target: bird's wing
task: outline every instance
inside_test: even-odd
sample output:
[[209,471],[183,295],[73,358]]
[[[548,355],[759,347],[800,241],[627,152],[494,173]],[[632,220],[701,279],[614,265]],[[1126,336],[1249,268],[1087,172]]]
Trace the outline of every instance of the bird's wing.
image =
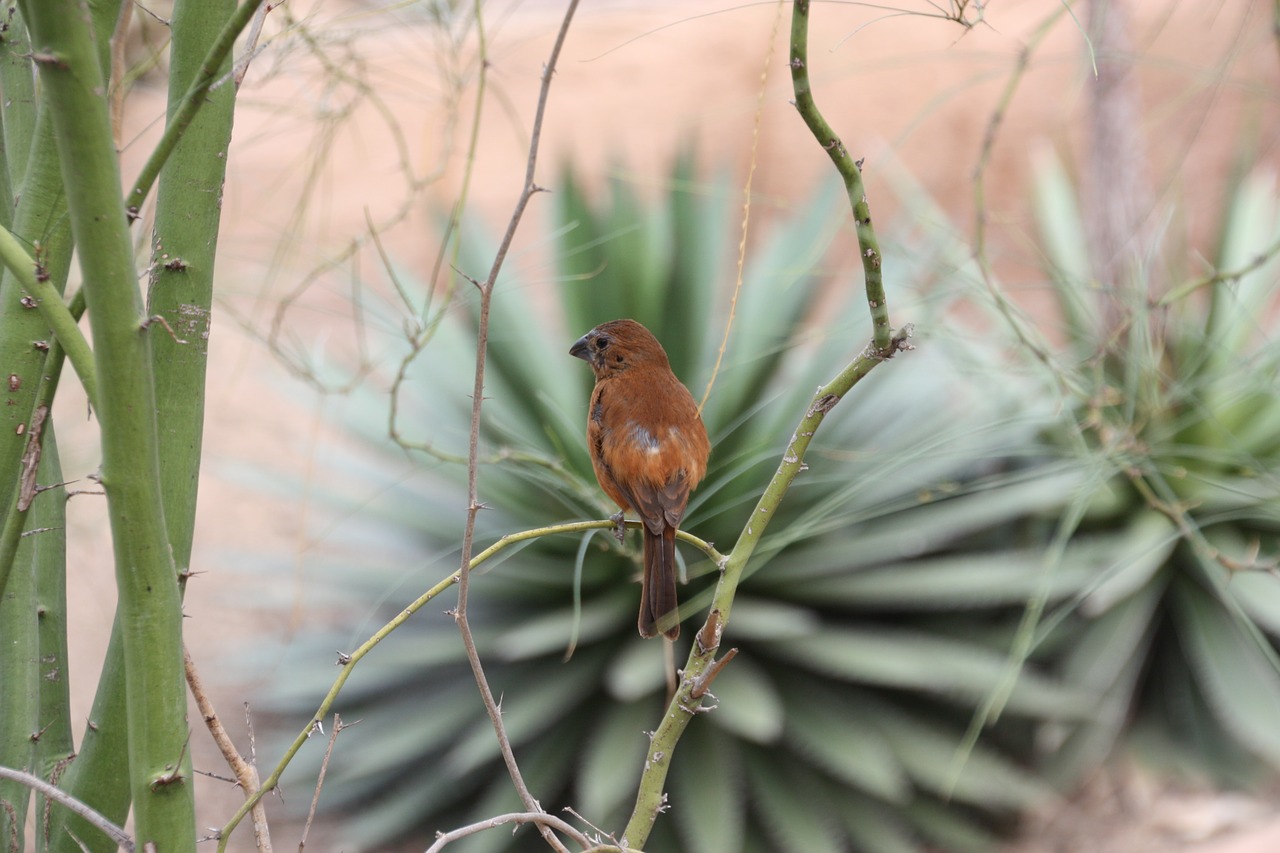
[[624,487],[631,505],[651,532],[659,534],[667,527],[678,527],[687,503],[690,489],[687,478],[683,471],[676,471],[669,479],[661,483],[642,479]]
[[625,496],[629,504],[653,533],[658,534],[667,526],[678,527],[687,502],[691,486],[684,464],[685,451],[674,434],[660,439],[648,431],[633,424],[604,444],[602,451],[614,483]]

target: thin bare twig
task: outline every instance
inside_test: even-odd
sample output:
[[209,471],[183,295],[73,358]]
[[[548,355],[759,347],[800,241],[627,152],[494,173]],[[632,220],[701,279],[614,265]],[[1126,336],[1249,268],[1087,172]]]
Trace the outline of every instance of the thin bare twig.
[[[492,723],[502,756],[521,801],[531,813],[545,814],[538,802],[528,790],[518,766],[502,720],[500,708],[486,679],[467,616],[470,565],[477,515],[483,507],[478,498],[479,438],[484,388],[490,306],[497,278],[530,199],[541,190],[534,182],[543,119],[557,62],[579,0],[570,0],[543,72],[530,139],[527,164],[523,187],[486,279],[480,286],[480,297],[476,360],[468,455],[468,504],[461,552],[458,603],[455,616],[467,656],[487,713]],[[536,825],[551,848],[568,853],[547,822],[540,821]]]
[[[242,757],[223,726],[204,688],[190,653],[184,646],[184,666],[189,689],[212,737],[228,765],[235,775],[238,783],[244,790],[246,798],[252,798],[259,790],[259,781],[256,766]],[[259,799],[252,807],[253,823],[257,850],[261,853],[271,853],[272,849],[264,806]]]
[[342,721],[340,715],[335,714],[332,729],[319,772],[311,803],[298,846],[299,853],[304,850],[308,834],[314,820],[320,794],[334,747],[339,733],[346,727]]
[[539,810],[532,812],[503,814],[444,833],[438,834],[435,842],[428,848],[427,853],[437,853],[450,843],[492,828],[507,824],[516,824],[533,823],[549,831],[553,828],[571,837],[586,850],[599,850],[600,848],[583,835],[575,827],[558,817]]
[[111,72],[110,83],[110,108],[113,140],[118,151],[122,148],[122,131],[125,91],[123,83],[125,68],[125,59],[126,43],[134,4],[129,1],[120,4],[116,27],[110,39]]
[[93,809],[60,789],[29,773],[5,767],[0,767],[0,778],[8,779],[19,783],[64,806],[100,830],[121,848],[129,853],[133,853],[135,846],[133,839],[121,828]]
[[703,394],[698,403],[698,412],[701,414],[709,398],[723,361],[735,319],[737,306],[743,283],[746,254],[749,230],[753,180],[757,165],[759,143],[769,68],[772,62],[775,45],[783,16],[784,2],[778,0],[771,32],[768,41],[759,83],[752,133],[748,169],[743,189],[743,212],[737,258],[736,276],[723,336]]
[[258,44],[266,17],[277,5],[267,2],[261,5],[254,14],[244,39],[244,49],[240,58],[234,63],[233,72],[234,86],[239,89],[249,69],[250,64],[258,52]]
[[[410,348],[401,361],[391,388],[388,412],[388,432],[392,440],[406,451],[416,449],[446,461],[451,455],[438,450],[429,442],[410,442],[401,435],[398,424],[401,392],[407,379],[409,370],[433,338],[453,298],[455,290],[452,278],[448,278],[442,286],[439,278],[448,258],[449,266],[455,268],[459,258],[461,243],[457,236],[470,194],[470,189],[475,170],[488,82],[489,57],[487,35],[481,11],[481,2],[475,2],[475,25],[477,40],[477,64],[474,102],[461,184],[439,243],[421,308],[416,310],[395,276],[375,233],[371,232],[388,273],[412,319],[406,322],[407,337]],[[439,304],[433,315],[432,308],[439,294]]]

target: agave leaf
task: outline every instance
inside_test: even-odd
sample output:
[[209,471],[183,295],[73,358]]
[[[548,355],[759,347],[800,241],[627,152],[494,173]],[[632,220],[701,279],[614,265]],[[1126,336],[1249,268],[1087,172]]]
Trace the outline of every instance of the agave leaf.
[[873,608],[903,606],[951,610],[1025,603],[1034,596],[1043,594],[1048,602],[1079,594],[1089,587],[1096,575],[1100,556],[1095,549],[1070,548],[1047,582],[1042,581],[1037,566],[1043,559],[1042,552],[1029,549],[969,553],[888,564],[847,574],[815,578],[796,585],[791,594],[794,599],[813,603],[836,602],[851,606]]
[[1280,674],[1270,659],[1259,652],[1256,638],[1243,631],[1236,618],[1209,594],[1189,581],[1179,580],[1173,587],[1174,613],[1178,619],[1179,636],[1186,649],[1198,684],[1214,714],[1227,729],[1273,766],[1280,766],[1280,731],[1275,724],[1276,709],[1280,707]]
[[[944,494],[913,493],[900,499],[897,505],[872,504],[865,517],[875,522],[856,532],[856,537],[820,538],[814,545],[803,544],[793,550],[787,581],[793,582],[921,555],[941,549],[950,541],[1000,523],[1058,508],[1084,480],[1077,468],[1065,464],[1057,467],[1045,467],[999,479],[992,484],[1002,488],[979,489],[949,497]],[[910,508],[910,512],[888,512]]]
[[1180,539],[1172,521],[1162,514],[1149,510],[1136,515],[1121,534],[1114,538],[1111,547],[1111,556],[1096,585],[1089,593],[1083,604],[1086,615],[1095,615],[1105,611],[1121,600],[1129,597],[1146,585],[1165,564]]
[[775,742],[782,733],[786,716],[782,698],[771,678],[746,655],[739,655],[717,677],[713,686],[718,706],[712,718],[715,723],[730,733],[749,742],[764,744]]
[[[565,745],[559,737],[552,736],[538,740],[522,750],[519,759],[524,777],[531,790],[555,790],[572,770],[573,750]],[[493,778],[483,796],[469,803],[470,822],[485,820],[499,814],[523,810],[523,805],[518,798],[509,778],[502,774]],[[512,848],[513,831],[504,827],[499,827],[492,831],[480,833],[467,839],[470,843],[461,848],[467,853],[495,853]],[[534,827],[526,825],[515,829],[514,833],[518,839],[545,847]]]
[[[657,315],[667,282],[665,274],[671,253],[671,233],[666,209],[660,206],[646,206],[642,204],[631,183],[616,169],[607,182],[610,205],[598,220],[601,231],[608,241],[609,264],[592,284],[615,291],[623,306],[622,313],[613,316],[644,317]],[[615,317],[597,317],[596,323]]]
[[1110,690],[1123,673],[1128,662],[1141,659],[1140,650],[1151,641],[1154,629],[1152,618],[1165,591],[1166,583],[1158,581],[1139,588],[1132,594],[1090,617],[1080,629],[1072,633],[1071,644],[1062,659],[1062,672],[1069,682],[1089,689],[1100,695]]
[[736,640],[763,641],[811,636],[821,625],[813,610],[779,601],[752,597],[748,592],[735,598],[729,635]]
[[[586,412],[587,398],[580,383],[564,381],[565,371],[580,371],[582,365],[567,352],[575,337],[587,331],[571,332],[555,347],[556,337],[547,334],[535,319],[539,315],[527,288],[509,287],[502,292],[502,298],[491,300],[488,356],[494,369],[486,372],[486,405],[495,408],[488,419],[511,438],[514,446],[541,447],[546,445],[545,430],[566,424],[568,412]],[[570,444],[570,435],[562,435],[557,443],[562,446]],[[475,300],[467,300],[474,316]]]
[[811,689],[802,694],[797,691],[788,692],[786,738],[791,745],[819,768],[854,787],[885,801],[899,805],[909,802],[913,794],[909,779],[891,747],[876,725],[876,714],[862,711],[857,694],[838,696],[823,690],[818,696]]
[[708,853],[738,853],[742,848],[745,825],[745,803],[742,793],[742,762],[736,742],[712,726],[693,726],[682,737],[678,755],[674,760],[678,769],[670,775],[670,800],[676,825],[687,849]]
[[[1261,338],[1258,318],[1266,315],[1280,268],[1280,258],[1273,255],[1267,262],[1243,277],[1233,286],[1215,286],[1207,338],[1217,344],[1219,364],[1243,357]],[[1280,239],[1280,206],[1277,202],[1276,175],[1271,171],[1260,171],[1249,176],[1230,198],[1218,261],[1219,270],[1230,271],[1245,267]],[[1226,372],[1219,366],[1212,373]]]
[[[572,637],[575,617],[572,609],[542,611],[535,616],[499,633],[494,642],[493,649],[500,659],[511,662],[536,658],[568,650]],[[591,644],[612,634],[619,623],[630,623],[632,609],[619,595],[605,600],[594,600],[591,607],[584,609],[576,626],[578,643]]]
[[[338,832],[345,842],[340,849],[351,850],[367,850],[388,849],[387,843],[399,835],[395,828],[410,826],[421,817],[420,802],[415,815],[415,798],[388,796],[378,796],[376,792],[367,792],[349,804],[348,815]],[[433,798],[448,796],[463,787],[429,766],[415,765],[397,775],[398,784],[412,789],[417,797]],[[303,790],[314,785],[315,774],[311,773],[309,779],[300,780],[296,789]],[[436,831],[446,831],[457,827],[453,825],[432,827]],[[327,784],[324,792],[325,802],[329,802],[332,792]],[[334,803],[340,807],[347,804],[335,798]],[[476,787],[474,783],[463,790],[470,790]],[[468,853],[474,853],[474,848],[468,848]]]
[[835,812],[825,800],[824,790],[813,775],[792,764],[780,764],[769,760],[756,748],[745,750],[747,775],[757,816],[766,830],[776,852],[808,853],[813,850],[834,851],[846,849],[843,834],[835,824]]
[[[676,158],[668,197],[674,238],[672,264],[661,310],[665,346],[673,363],[689,369],[696,365],[712,364],[722,333],[719,323],[707,321],[717,316],[714,307],[721,288],[713,285],[726,285],[735,276],[726,247],[730,241],[736,192],[727,172],[721,172],[708,181],[699,179],[694,151],[686,150]],[[705,382],[706,376],[685,375],[686,382]],[[701,398],[701,388],[691,385],[696,400]]]
[[[761,387],[767,387],[790,343],[789,336],[816,293],[816,288],[805,285],[813,280],[812,267],[830,245],[840,218],[834,211],[839,197],[829,182],[827,188],[819,191],[798,217],[784,224],[769,236],[755,255],[744,280],[738,303],[735,327],[713,394],[714,403],[708,410],[708,426],[711,430],[720,423],[717,413],[739,411],[747,407],[747,400],[757,396]],[[724,452],[732,456],[736,450],[734,436],[729,436]]]
[[1059,159],[1043,148],[1034,164],[1034,195],[1036,219],[1047,269],[1051,272],[1059,307],[1065,319],[1065,331],[1070,335],[1078,357],[1086,357],[1097,345],[1095,337],[1101,326],[1095,296],[1097,292],[1090,263],[1092,258],[1072,183]]
[[[770,649],[786,660],[828,675],[861,683],[917,690],[966,701],[979,701],[1002,686],[1008,672],[1007,655],[1000,651],[952,639],[893,629],[843,628],[830,628],[802,641],[783,641],[771,644]],[[1030,671],[1023,671],[1006,705],[1010,712],[1056,717],[1077,718],[1090,712],[1087,697],[1068,686],[1057,684]]]
[[1280,403],[1275,396],[1276,372],[1273,365],[1250,371],[1250,376],[1258,381],[1250,383],[1237,399],[1230,402],[1231,409],[1221,414],[1219,419],[1230,426],[1230,435],[1218,440],[1209,439],[1210,446],[1225,446],[1238,448],[1240,456],[1251,456],[1261,459],[1269,458],[1273,459],[1280,455]]
[[839,815],[841,822],[852,843],[852,849],[871,851],[878,853],[917,853],[920,849],[915,837],[899,814],[887,810],[875,801],[852,795],[839,802]]
[[1094,716],[1070,728],[1049,723],[1041,727],[1037,741],[1042,751],[1048,753],[1042,774],[1055,787],[1070,790],[1093,769],[1105,763],[1125,736],[1135,711],[1134,695],[1144,671],[1145,657],[1151,645],[1149,634],[1144,643],[1136,647],[1134,657],[1120,659],[1121,669],[1112,682],[1109,690],[1098,699]]
[[960,735],[950,737],[939,727],[909,713],[884,713],[876,716],[881,729],[903,766],[918,786],[939,796],[962,802],[989,805],[995,803],[1011,809],[1025,809],[1042,801],[1052,793],[1042,781],[1002,760],[993,752],[978,747],[965,753],[962,764],[958,766],[956,760],[960,746]]
[[582,813],[598,820],[607,820],[633,797],[648,745],[647,730],[652,727],[656,702],[643,700],[614,706],[605,713],[600,713],[582,756],[579,771],[575,781],[576,799]]
[[604,675],[605,685],[611,696],[622,702],[630,702],[665,688],[666,679],[665,663],[658,643],[629,643],[617,655]]
[[[551,722],[560,718],[581,702],[589,687],[599,679],[604,658],[599,654],[582,653],[577,659],[577,667],[552,667],[545,664],[510,671],[505,679],[490,681],[496,697],[510,691],[514,698],[503,701],[503,719],[512,744],[521,744],[546,731]],[[461,735],[443,759],[456,773],[467,773],[499,755],[497,744],[488,718],[479,718],[467,734]]]
[[[468,692],[464,683],[456,682],[445,686],[445,690],[433,692],[429,710],[424,708],[400,726],[365,725],[352,727],[340,737],[341,751],[335,753],[340,760],[347,760],[343,755],[353,751],[360,758],[351,765],[348,778],[354,783],[369,779],[380,784],[392,773],[398,772],[416,760],[416,744],[428,739],[432,742],[439,742],[457,732],[476,719],[476,706],[474,690]],[[360,707],[339,700],[337,711],[344,719],[344,725],[350,725],[361,716]],[[312,759],[318,763],[318,757],[313,755]],[[323,738],[312,738],[320,743]]]
[[958,811],[934,800],[921,798],[906,807],[905,812],[922,835],[944,849],[953,853],[986,853],[998,847],[998,839]]
[[[625,263],[611,263],[609,254],[604,247],[613,245],[603,223],[599,221],[574,171],[567,168],[563,170],[559,190],[554,195],[558,223],[559,247],[556,255],[567,298],[561,299],[569,333],[581,334],[603,320],[630,316],[624,301],[625,291],[620,287],[601,286],[601,276],[606,270],[611,278],[625,273]],[[585,388],[591,387],[585,378],[582,383]]]
[[1165,583],[1150,583],[1071,632],[1061,670],[1065,680],[1091,691],[1095,698],[1095,713],[1086,719],[1065,724],[1049,722],[1041,726],[1039,742],[1049,755],[1045,774],[1060,786],[1072,784],[1109,755],[1134,712],[1134,689],[1146,666],[1147,655],[1155,635],[1153,616],[1165,592]]
[[[1246,571],[1232,575],[1227,586],[1227,591],[1242,610],[1273,636],[1280,636],[1280,580],[1273,572],[1253,571]],[[1218,537],[1210,537],[1210,541],[1221,542]],[[1242,551],[1244,543],[1236,543]]]
[[[1238,520],[1251,519],[1268,521],[1273,525],[1280,520],[1280,479],[1275,470],[1263,470],[1248,474],[1225,474],[1206,471],[1198,472],[1194,478],[1189,478],[1184,489],[1189,498],[1198,501],[1206,513],[1212,513],[1218,517],[1226,516]],[[1261,461],[1238,457],[1239,461],[1246,464]]]

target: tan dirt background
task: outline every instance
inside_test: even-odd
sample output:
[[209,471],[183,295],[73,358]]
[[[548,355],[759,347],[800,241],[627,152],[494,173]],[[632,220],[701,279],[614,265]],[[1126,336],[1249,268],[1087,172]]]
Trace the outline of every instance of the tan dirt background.
[[[439,243],[432,222],[457,196],[465,162],[466,123],[474,102],[474,41],[446,38],[413,7],[385,10],[346,0],[277,8],[243,89],[228,164],[218,276],[219,303],[210,348],[206,445],[193,581],[187,597],[188,642],[232,730],[244,746],[241,704],[251,693],[226,667],[225,648],[248,635],[286,642],[290,614],[263,621],[238,554],[267,551],[295,564],[304,585],[310,509],[305,500],[271,498],[227,473],[240,464],[317,481],[325,476],[315,443],[324,432],[325,396],[308,387],[265,345],[282,298],[298,297],[281,321],[286,340],[306,351],[349,352],[356,344],[349,297],[353,283],[382,280],[369,247],[326,269],[350,242],[403,207],[407,215],[382,236],[396,260],[425,276]],[[834,180],[832,169],[789,104],[785,18],[770,51],[775,5],[637,1],[584,3],[572,28],[551,94],[537,179],[548,186],[568,159],[594,184],[619,175],[650,192],[662,188],[674,151],[692,139],[703,163],[745,179],[758,99],[761,107],[753,223],[784,215],[819,180]],[[810,69],[819,103],[856,156],[867,156],[868,193],[879,222],[892,215],[895,204],[882,176],[894,162],[903,165],[967,229],[972,220],[973,173],[998,96],[1038,26],[1062,7],[1054,0],[987,3],[987,22],[968,31],[936,17],[895,15],[888,8],[815,3]],[[1254,147],[1273,168],[1280,164],[1280,54],[1264,2],[1144,2],[1135,2],[1133,37],[1142,93],[1142,122],[1158,204],[1183,199],[1186,218],[1173,222],[1208,252],[1224,182],[1243,146]],[[1021,851],[1188,850],[1239,853],[1280,849],[1273,799],[1169,788],[1123,769],[1029,826]],[[1086,46],[1077,27],[1064,15],[1033,54],[995,143],[987,176],[995,257],[1014,274],[1027,261],[1028,179],[1036,153],[1051,149],[1078,159],[1089,75]],[[504,222],[519,191],[539,73],[564,7],[542,1],[488,6],[490,86],[470,205],[497,229]],[[95,672],[113,615],[113,580],[101,498],[81,497],[71,502],[73,665],[75,715],[87,718]],[[137,88],[127,115],[126,180],[154,140],[165,97],[152,79]],[[84,477],[98,464],[82,401],[60,399],[59,426],[68,477]],[[553,285],[544,259],[546,195],[535,198],[510,260],[529,279]],[[239,797],[222,783],[199,782],[200,827],[221,825]],[[220,769],[207,737],[197,728],[192,747],[199,767]],[[296,829],[277,823],[277,848],[297,845]],[[249,850],[251,835],[243,825],[231,849]],[[906,0],[903,9],[937,14],[931,3]],[[311,792],[290,791],[294,803]]]

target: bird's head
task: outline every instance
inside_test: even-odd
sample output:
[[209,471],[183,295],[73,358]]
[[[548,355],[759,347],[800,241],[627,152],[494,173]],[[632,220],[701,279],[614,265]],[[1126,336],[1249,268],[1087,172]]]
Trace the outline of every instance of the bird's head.
[[577,340],[569,350],[570,354],[586,361],[590,364],[597,379],[645,364],[656,364],[669,368],[669,363],[664,350],[656,338],[642,324],[630,319],[618,319],[601,324]]

